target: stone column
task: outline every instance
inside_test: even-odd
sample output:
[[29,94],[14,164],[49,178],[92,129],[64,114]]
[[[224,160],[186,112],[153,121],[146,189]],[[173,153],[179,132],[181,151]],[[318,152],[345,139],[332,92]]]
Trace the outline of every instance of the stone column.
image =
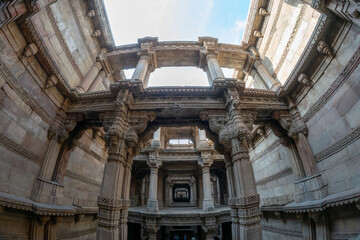
[[254,66],[257,71],[269,89],[273,90],[277,90],[279,88],[280,84],[280,83],[275,80],[268,71],[267,69],[260,60],[256,60],[254,64]]
[[204,195],[203,204],[203,210],[206,211],[211,211],[215,210],[214,203],[211,192],[210,173],[210,167],[212,164],[211,155],[211,151],[201,151],[201,163],[202,171],[203,191]]
[[233,189],[232,172],[231,174],[232,168],[231,163],[231,159],[228,158],[230,157],[225,156],[225,161],[226,173],[228,193],[228,198],[227,200],[232,198],[233,197],[232,192],[233,194]]
[[99,72],[102,68],[102,66],[101,62],[98,61],[94,63],[94,64],[84,78],[80,84],[77,88],[78,91],[82,93],[87,92],[90,86],[94,81],[97,76],[98,76]]
[[215,232],[217,228],[216,218],[214,217],[209,217],[205,218],[205,226],[202,227],[206,235],[205,234],[205,239],[208,240],[214,240],[215,234]]
[[206,58],[207,62],[207,68],[208,74],[210,78],[209,81],[209,85],[212,86],[214,81],[218,81],[225,80],[225,77],[219,64],[216,58],[216,55],[214,54],[207,54]]
[[257,192],[253,168],[249,157],[248,142],[250,138],[250,134],[253,127],[256,114],[255,112],[244,110],[238,108],[240,101],[238,90],[230,88],[225,92],[228,104],[227,112],[228,124],[219,129],[219,142],[223,145],[228,157],[231,161],[232,169],[233,187],[232,198],[229,199],[229,204],[231,208],[232,226],[233,239],[249,239],[253,240],[262,239],[260,211],[260,198]]
[[[100,195],[98,198],[98,221],[97,240],[106,239],[114,240],[119,239],[127,239],[127,212],[130,202],[128,198],[130,186],[130,180],[131,174],[132,156],[130,147],[131,143],[126,136],[129,128],[127,121],[128,113],[128,108],[124,101],[128,98],[130,93],[126,90],[125,90],[118,94],[120,95],[114,120],[110,120],[104,119],[104,129],[106,132],[105,137],[108,147],[108,156],[104,171]],[[108,119],[112,119],[110,115]],[[107,122],[112,121],[112,123]]]
[[61,204],[63,195],[63,186],[60,184],[52,180],[52,177],[56,169],[57,161],[59,154],[61,154],[61,147],[63,142],[69,137],[68,133],[74,129],[76,125],[76,121],[74,121],[67,119],[66,113],[71,103],[70,103],[69,99],[65,99],[62,104],[58,111],[49,128],[47,136],[49,141],[43,163],[42,164],[40,172],[38,176],[35,180],[30,199],[38,203],[51,204]]
[[145,55],[141,55],[134,72],[132,77],[131,80],[140,80],[143,84],[144,87],[146,87],[148,82],[148,76],[149,60],[149,56]]
[[300,115],[294,102],[288,97],[290,112],[284,111],[277,111],[273,113],[273,118],[278,121],[281,126],[287,131],[288,136],[294,140],[297,151],[300,157],[301,166],[305,174],[305,178],[295,182],[295,201],[298,202],[317,200],[323,198],[327,195],[327,188],[322,178],[321,173],[318,173],[317,165],[314,159],[312,150],[310,145],[306,136],[308,130],[306,125],[302,119]]
[[159,228],[159,227],[156,223],[156,218],[152,217],[147,217],[146,220],[146,228],[148,236],[148,240],[156,240],[157,238],[157,232]]
[[[229,204],[232,208],[233,232],[234,239],[260,239],[262,238],[260,218],[260,211],[259,207],[260,203],[260,199],[257,193],[253,168],[248,154],[247,143],[245,136],[241,136],[240,139],[236,138],[231,138],[231,158],[233,166],[233,176],[235,184],[235,190],[234,188],[233,198],[229,199]],[[237,223],[233,221],[238,221]]]
[[154,148],[159,148],[160,146],[160,138],[161,128],[159,128],[159,129],[155,131],[153,135],[153,139],[151,143],[151,147]]
[[252,76],[254,80],[254,87],[256,88],[265,89],[269,89],[268,85],[266,84],[256,69],[252,69],[250,73],[251,77]]
[[159,210],[157,197],[158,189],[158,176],[159,160],[158,153],[156,152],[152,152],[150,153],[149,154],[149,159],[148,163],[150,170],[150,176],[149,191],[149,195],[147,205],[147,210],[152,212],[156,212]]

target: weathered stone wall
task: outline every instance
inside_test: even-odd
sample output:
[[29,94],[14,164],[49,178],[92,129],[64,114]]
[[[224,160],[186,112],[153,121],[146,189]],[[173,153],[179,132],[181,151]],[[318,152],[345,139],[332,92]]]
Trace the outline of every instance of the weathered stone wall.
[[[97,211],[97,198],[100,190],[105,161],[107,156],[104,142],[99,132],[93,139],[92,130],[87,131],[78,142],[71,154],[66,167],[64,181],[60,183],[52,181],[51,176],[55,169],[56,155],[50,164],[54,167],[48,170],[48,178],[40,180],[44,165],[48,164],[46,155],[52,142],[48,138],[48,130],[65,99],[63,95],[55,85],[47,86],[52,69],[48,69],[39,55],[46,52],[53,62],[54,66],[69,84],[71,88],[75,88],[83,81],[94,64],[97,55],[100,49],[98,41],[91,34],[93,30],[91,19],[86,16],[86,9],[82,1],[70,1],[62,0],[49,5],[47,1],[38,1],[39,11],[31,17],[34,34],[38,34],[42,45],[37,42],[29,42],[29,33],[24,30],[25,24],[23,20],[13,21],[1,27],[0,32],[0,174],[0,239],[15,238],[27,239],[31,236],[35,239],[40,239],[47,231],[52,232],[47,238],[70,239],[95,239],[97,221],[93,214]],[[49,194],[39,188],[38,181],[42,181],[62,189],[61,200],[55,201],[64,204],[59,211],[59,206],[48,204],[40,204],[34,200],[34,192],[41,194]],[[93,91],[108,89],[110,80],[104,75],[101,81]],[[77,209],[82,209],[82,214],[77,214]],[[39,217],[43,215],[55,215],[52,217]],[[33,43],[31,51],[27,48]],[[36,211],[46,211],[40,214]],[[46,196],[50,199],[55,196]]]
[[[360,232],[359,225],[353,224],[359,217],[359,210],[350,202],[355,201],[360,188],[359,174],[360,164],[359,160],[360,134],[360,85],[359,48],[360,44],[359,29],[356,25],[342,20],[323,9],[328,19],[336,18],[336,24],[341,25],[339,31],[330,33],[334,36],[334,42],[327,42],[332,48],[335,56],[326,56],[318,50],[317,57],[323,59],[314,72],[307,77],[311,81],[307,86],[301,85],[291,95],[308,129],[308,139],[317,167],[317,173],[321,175],[328,194],[322,201],[338,201],[338,205],[349,204],[343,207],[331,208],[316,216],[306,215],[312,224],[318,238],[345,239],[357,236]],[[263,37],[258,39],[257,44],[262,61],[273,77],[283,84],[288,80],[302,54],[313,37],[314,32],[325,15],[302,1],[274,1],[269,3],[268,10],[271,14],[266,16],[261,31]],[[289,148],[280,144],[281,139],[275,137],[271,130],[267,129],[264,137],[258,135],[254,142],[254,148],[250,153],[253,164],[257,186],[261,199],[261,204],[265,213],[276,212],[284,206],[291,206],[296,194],[294,183],[304,177],[297,171],[296,163],[300,157]],[[291,235],[297,228],[308,224],[294,219],[290,221],[291,214],[281,215],[287,221],[277,220],[274,214],[270,215],[263,222],[263,239],[290,239],[302,239],[302,236]],[[311,202],[303,202],[301,207],[311,209]],[[253,78],[249,76],[247,86],[254,87]]]
[[263,33],[264,37],[257,42],[257,47],[264,64],[275,78],[283,84],[287,79],[294,68],[305,48],[312,34],[320,16],[320,13],[300,0],[294,1],[271,1],[269,9],[270,15],[266,17],[265,23],[263,24],[261,32]]
[[77,146],[72,152],[67,167],[64,180],[64,204],[73,204],[79,206],[97,207],[97,196],[99,195],[107,153],[103,142],[98,135],[95,141],[90,134],[91,130],[81,138],[77,144]]
[[293,201],[294,185],[292,183],[301,178],[301,171],[296,164],[297,158],[296,153],[292,152],[291,148],[284,146],[280,143],[280,139],[275,136],[269,128],[266,132],[266,137],[262,137],[255,141],[255,148],[250,151],[250,156],[254,169],[257,188],[261,198],[261,202],[262,206],[280,205],[288,203]]

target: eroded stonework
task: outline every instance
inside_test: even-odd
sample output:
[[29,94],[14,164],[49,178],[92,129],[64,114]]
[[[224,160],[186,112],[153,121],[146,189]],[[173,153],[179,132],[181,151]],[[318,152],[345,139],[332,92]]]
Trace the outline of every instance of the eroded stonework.
[[[214,37],[199,37],[197,41],[161,41],[155,37],[145,37],[127,46],[115,46],[102,0],[73,1],[69,0],[5,0],[0,5],[0,239],[172,239],[177,235],[198,239],[350,239],[360,236],[359,128],[360,124],[359,5],[356,1],[266,1],[252,0],[242,42],[237,45],[221,43]],[[149,76],[156,68],[189,66],[201,68],[208,75],[209,87],[148,87]],[[225,78],[222,67],[234,69],[233,78]],[[130,80],[125,78],[124,69],[136,68]]]

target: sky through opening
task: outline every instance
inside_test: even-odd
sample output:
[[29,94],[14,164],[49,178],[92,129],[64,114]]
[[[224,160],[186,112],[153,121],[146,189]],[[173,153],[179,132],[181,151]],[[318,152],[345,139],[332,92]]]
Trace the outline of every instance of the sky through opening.
[[[250,0],[158,0],[154,1],[144,0],[104,0],[107,13],[116,46],[127,44],[137,43],[137,39],[149,36],[154,37],[158,37],[159,41],[197,41],[199,36],[209,36],[218,38],[220,43],[240,44],[246,21]],[[203,80],[191,80],[192,85],[203,86],[208,84]],[[168,83],[176,78],[161,74],[170,80],[160,80],[160,82]],[[223,69],[225,76],[230,77],[233,70]],[[185,78],[192,70],[195,75],[199,69],[188,69]],[[174,86],[180,86],[184,84],[171,83],[165,85]],[[151,86],[154,78],[151,78],[149,84]],[[161,71],[168,71],[168,68],[162,68]]]

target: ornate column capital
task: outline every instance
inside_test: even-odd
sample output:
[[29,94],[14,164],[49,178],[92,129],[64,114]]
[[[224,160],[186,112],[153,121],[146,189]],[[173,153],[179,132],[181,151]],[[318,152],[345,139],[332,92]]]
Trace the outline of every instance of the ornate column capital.
[[157,174],[159,166],[160,167],[162,163],[162,161],[160,159],[159,154],[160,153],[156,151],[154,152],[149,152],[149,158],[147,162],[147,164],[150,168],[151,172],[153,172]]
[[146,37],[144,38],[140,38],[138,39],[138,43],[140,46],[140,51],[137,53],[139,60],[144,60],[148,62],[151,68],[150,70],[153,71],[158,67],[157,60],[156,52],[152,48],[158,44],[158,38],[156,37]]

